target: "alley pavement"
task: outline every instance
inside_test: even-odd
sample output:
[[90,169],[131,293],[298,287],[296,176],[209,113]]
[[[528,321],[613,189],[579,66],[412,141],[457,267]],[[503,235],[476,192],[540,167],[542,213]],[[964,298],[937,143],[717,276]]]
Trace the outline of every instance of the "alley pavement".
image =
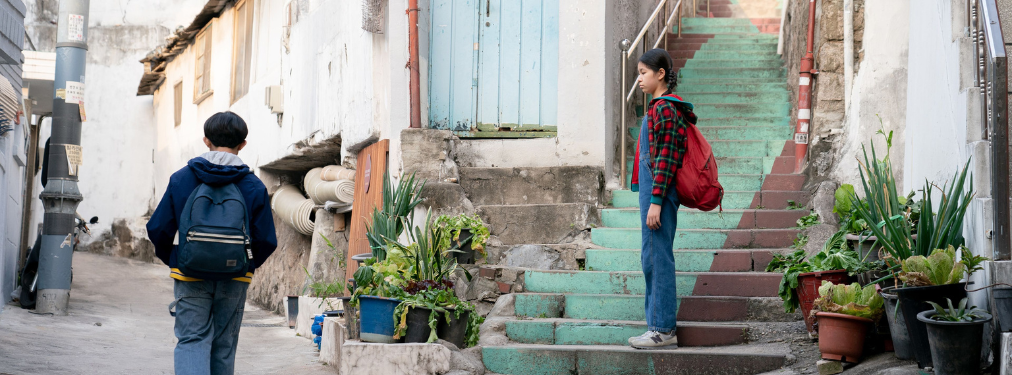
[[[173,332],[174,319],[168,313],[167,306],[173,299],[173,283],[165,266],[87,253],[74,253],[74,274],[68,317],[40,316],[11,303],[0,308],[0,374],[172,374],[175,339]],[[315,346],[306,338],[296,337],[284,322],[284,318],[258,308],[247,303],[238,346],[236,374],[334,374],[335,370],[319,361]]]

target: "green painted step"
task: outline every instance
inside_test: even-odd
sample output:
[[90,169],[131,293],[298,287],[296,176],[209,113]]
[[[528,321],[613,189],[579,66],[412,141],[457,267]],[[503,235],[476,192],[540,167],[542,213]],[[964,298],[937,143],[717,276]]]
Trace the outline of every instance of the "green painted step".
[[520,344],[508,346],[491,346],[482,348],[482,359],[488,371],[505,375],[581,375],[626,374],[646,375],[675,374],[712,375],[743,374],[756,374],[777,370],[786,365],[790,348],[783,344],[746,345],[716,348],[680,348],[676,350],[639,350],[626,346],[585,346]]
[[734,26],[754,26],[750,19],[746,18],[717,18],[695,17],[682,17],[682,23],[683,27],[690,26],[706,26],[711,25]]
[[[713,36],[713,40],[736,39],[746,38],[750,39],[773,40],[775,41],[779,39],[779,35],[766,34],[758,33],[760,34],[752,33],[723,33],[721,34],[716,34]],[[683,37],[685,34],[683,32]]]
[[[768,174],[772,169],[773,162],[775,161],[775,157],[736,157],[734,158],[718,158],[717,162],[720,174]],[[626,167],[630,170],[633,168],[633,161],[629,160]],[[706,136],[710,139],[717,139],[713,137]]]
[[[712,271],[735,272],[763,271],[771,258],[773,254],[789,252],[793,249],[750,249],[746,250],[728,249],[711,250],[673,250],[677,272],[707,272]],[[586,269],[596,271],[637,271],[642,270],[641,257],[641,249],[586,249]],[[716,258],[718,263],[714,264]]]
[[676,93],[690,92],[695,93],[712,93],[735,92],[744,92],[748,93],[757,92],[773,92],[782,91],[786,92],[787,88],[785,83],[754,84],[747,83],[733,84],[714,84],[710,85],[696,84],[687,84],[679,83],[676,89]]
[[[709,142],[715,156],[720,157],[763,157],[768,156],[772,157],[781,155],[786,140],[713,140]],[[727,190],[736,190],[734,189],[724,188]]]
[[[746,37],[740,38],[685,38],[669,40],[669,45],[676,47],[688,44],[703,44],[701,43],[714,44],[764,44],[777,41],[776,39],[772,39],[755,37],[750,38]],[[676,50],[680,48],[672,48]]]
[[721,43],[705,43],[700,47],[700,51],[769,51],[771,50],[775,52],[777,48],[777,43]]
[[790,117],[784,116],[760,116],[746,117],[742,116],[736,117],[713,117],[699,116],[696,126],[702,129],[709,127],[748,127],[773,126],[786,127],[791,130],[793,135],[793,130],[790,126]]
[[[790,139],[793,135],[793,130],[788,126],[781,125],[777,126],[714,126],[699,127],[701,132],[708,140],[784,140]],[[719,163],[721,174],[724,170],[724,164]]]
[[704,34],[736,33],[748,33],[753,32],[758,34],[758,30],[754,25],[740,26],[703,25],[705,26],[690,26],[681,28],[683,33]]
[[698,104],[694,103],[694,113],[699,117],[744,117],[773,116],[784,117],[789,116],[790,106],[789,102],[776,103],[775,102],[761,104],[751,103],[747,104],[735,103],[730,103],[710,104],[706,103]]
[[707,93],[695,93],[683,95],[684,100],[694,103],[759,103],[782,102],[788,101],[788,92],[781,90],[773,90],[775,91],[757,92],[729,92]]
[[[706,249],[774,247],[788,246],[800,230],[796,229],[704,229],[678,228],[673,243],[674,249]],[[623,249],[638,247],[642,239],[640,229],[622,228],[592,228],[591,233],[592,242],[599,247]]]
[[[525,274],[525,290],[532,293],[612,294],[626,294],[641,295],[645,293],[645,280],[642,272],[557,271],[549,271],[527,270]],[[776,297],[782,275],[777,273],[753,272],[679,272],[674,275],[678,296],[730,296],[753,297]]]
[[734,51],[714,50],[701,50],[696,52],[692,55],[694,59],[696,58],[718,60],[743,60],[779,58],[781,56],[776,53],[776,49],[772,51],[760,50]]
[[786,78],[768,77],[770,78],[717,78],[711,77],[705,78],[697,77],[679,78],[679,85],[683,84],[700,84],[704,85],[723,84],[755,84],[784,83]]
[[[731,209],[744,209],[750,207],[755,196],[755,192],[732,191],[726,191],[722,202],[724,210]],[[612,206],[618,208],[622,208],[631,207],[629,208],[639,207],[638,201],[639,197],[639,193],[628,190],[615,190],[613,193]]]
[[[763,178],[761,174],[740,175],[726,174],[722,173],[718,176],[718,180],[725,190],[740,191],[757,191],[761,188]],[[631,175],[627,179],[627,183],[631,183]]]
[[782,60],[776,59],[746,60],[725,60],[691,59],[686,62],[684,68],[765,68],[769,69],[776,68],[781,68],[783,64]]
[[[722,213],[712,211],[706,212],[689,209],[679,209],[677,224],[679,229],[737,229],[745,210],[726,210]],[[639,209],[602,209],[601,216],[603,226],[609,228],[632,228],[639,229],[641,225],[641,217]],[[709,270],[708,267],[700,272]]]
[[[645,305],[644,295],[601,294],[515,293],[515,316],[522,318],[560,318],[594,320],[612,320],[645,321],[645,310],[639,307]],[[683,296],[678,298],[676,309],[680,320],[687,321],[729,322],[734,321],[795,321],[800,319],[800,314],[788,314],[783,311],[782,300],[778,297],[695,296]]]
[[786,77],[786,68],[741,68],[737,69],[715,68],[683,68],[678,71],[679,78],[750,78],[781,78]]
[[[589,321],[553,318],[553,319],[519,320],[505,322],[507,336],[513,341],[526,344],[574,345],[628,345],[627,339],[642,334],[649,328],[644,321]],[[678,321],[677,332],[680,347],[734,345],[746,343],[746,333],[749,327],[745,324],[705,323]]]

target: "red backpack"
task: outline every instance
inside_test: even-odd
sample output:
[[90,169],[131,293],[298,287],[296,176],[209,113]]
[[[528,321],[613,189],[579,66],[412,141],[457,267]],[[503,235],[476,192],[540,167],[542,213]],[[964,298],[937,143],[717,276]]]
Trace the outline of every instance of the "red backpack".
[[687,142],[686,149],[681,168],[677,171],[675,185],[680,205],[708,212],[720,206],[722,212],[722,199],[724,195],[724,190],[718,179],[718,172],[717,163],[710,145],[695,125],[690,123],[686,129]]

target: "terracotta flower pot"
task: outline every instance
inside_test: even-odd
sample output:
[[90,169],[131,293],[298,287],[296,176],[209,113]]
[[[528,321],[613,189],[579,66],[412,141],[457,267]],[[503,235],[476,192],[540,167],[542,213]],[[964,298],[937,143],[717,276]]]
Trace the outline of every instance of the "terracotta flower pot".
[[843,361],[855,363],[859,362],[862,352],[868,327],[873,321],[869,319],[843,314],[824,312],[818,312],[816,315],[819,320],[819,347],[823,359]]
[[833,271],[828,271],[804,273],[798,275],[798,287],[796,290],[807,329],[810,334],[815,334],[814,324],[815,318],[810,316],[815,301],[819,296],[818,289],[822,284],[822,280],[830,281],[835,284],[845,284],[850,279],[846,270],[835,270]]

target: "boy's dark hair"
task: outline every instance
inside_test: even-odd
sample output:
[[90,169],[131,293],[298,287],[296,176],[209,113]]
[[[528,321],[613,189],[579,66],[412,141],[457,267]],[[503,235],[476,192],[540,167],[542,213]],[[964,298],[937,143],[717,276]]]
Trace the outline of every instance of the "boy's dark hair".
[[214,146],[219,147],[235,148],[245,141],[248,131],[245,121],[239,116],[233,112],[229,111],[217,113],[211,116],[205,121],[204,128],[204,136],[209,139]]

